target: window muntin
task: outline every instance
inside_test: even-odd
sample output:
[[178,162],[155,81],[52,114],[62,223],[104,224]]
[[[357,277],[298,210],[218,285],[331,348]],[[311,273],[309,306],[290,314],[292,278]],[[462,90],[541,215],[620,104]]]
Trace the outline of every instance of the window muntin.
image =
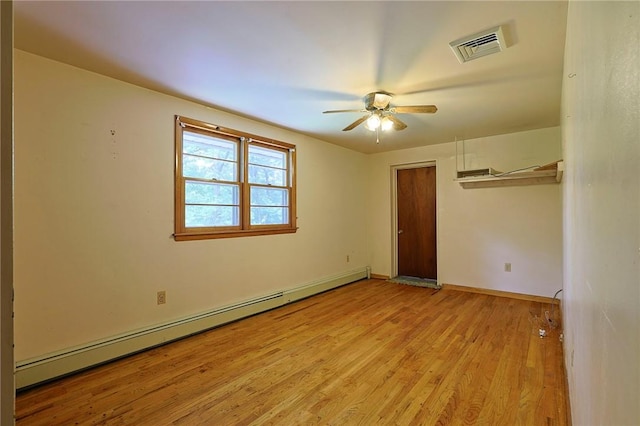
[[181,117],[176,117],[176,173],[175,218],[176,222],[175,239],[180,240],[215,238],[295,232],[295,146],[287,143],[271,140]]

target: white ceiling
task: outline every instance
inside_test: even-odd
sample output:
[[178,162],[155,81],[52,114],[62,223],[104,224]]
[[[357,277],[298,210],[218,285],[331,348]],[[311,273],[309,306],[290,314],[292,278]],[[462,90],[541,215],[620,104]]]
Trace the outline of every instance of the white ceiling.
[[[561,88],[567,5],[565,1],[458,2],[342,1],[307,2],[185,1],[16,1],[15,6],[15,46],[20,49],[138,85],[293,130],[363,152],[379,152],[559,125]],[[375,134],[360,126],[348,133],[340,130],[360,117],[361,113],[321,114],[323,110],[363,108],[362,96],[378,89],[396,94],[391,105],[436,104],[437,114],[399,114],[409,128],[384,134],[376,145]],[[460,65],[449,46],[449,42],[498,25],[504,25],[507,50]]]

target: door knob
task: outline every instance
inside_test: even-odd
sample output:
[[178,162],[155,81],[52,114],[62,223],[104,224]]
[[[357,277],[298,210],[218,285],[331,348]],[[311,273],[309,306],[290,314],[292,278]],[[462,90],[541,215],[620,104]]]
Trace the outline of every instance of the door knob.
[[402,230],[398,230],[398,234],[401,234],[405,231]]

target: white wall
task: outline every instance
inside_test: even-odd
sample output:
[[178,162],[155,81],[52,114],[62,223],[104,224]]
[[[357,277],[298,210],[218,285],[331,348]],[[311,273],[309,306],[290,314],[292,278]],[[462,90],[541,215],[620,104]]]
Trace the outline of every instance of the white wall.
[[[437,164],[438,274],[438,282],[534,295],[551,296],[562,287],[562,239],[561,188],[559,184],[493,188],[464,189],[454,180],[456,173],[456,143],[450,143],[419,148],[395,151],[373,155],[370,164],[369,230],[372,250],[371,265],[373,274],[392,275],[392,221],[391,166],[396,165],[435,160]],[[542,165],[561,159],[560,128],[538,130],[465,141],[465,169],[491,167],[504,172],[533,165]],[[459,151],[458,168],[463,170],[462,142],[458,142]],[[512,264],[512,272],[504,272],[504,266],[507,262]]]
[[564,186],[564,284],[565,362],[568,374],[573,422],[577,425],[640,425],[640,119],[640,2],[577,2],[569,3],[563,90],[563,142],[567,168]]
[[[367,266],[365,214],[366,156],[291,132],[218,111],[16,50],[15,57],[15,310],[16,360],[19,361],[255,297],[302,285]],[[298,233],[292,234],[176,243],[171,237],[173,229],[174,118],[177,114],[296,144],[298,172]],[[167,305],[156,306],[156,291],[167,291]]]

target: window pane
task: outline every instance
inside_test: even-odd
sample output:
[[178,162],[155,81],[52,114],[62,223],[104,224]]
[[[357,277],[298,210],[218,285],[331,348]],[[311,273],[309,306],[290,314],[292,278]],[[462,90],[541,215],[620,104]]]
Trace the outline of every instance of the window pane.
[[206,227],[229,226],[239,226],[239,208],[232,206],[207,206],[187,205],[185,208],[185,223],[186,227]]
[[259,187],[251,187],[251,206],[288,206],[288,191],[284,189]]
[[183,176],[187,177],[207,179],[215,179],[225,181],[237,181],[237,163],[220,160],[211,159],[193,156],[188,154],[183,154]]
[[251,225],[265,225],[288,224],[288,207],[251,207],[250,214],[250,219]]
[[232,161],[237,161],[237,143],[230,141],[216,138],[186,131],[183,131],[183,153],[207,157]]
[[191,182],[187,182],[185,186],[185,202],[188,204],[216,204],[239,205],[239,187],[235,185],[213,183]]
[[261,166],[249,165],[249,183],[263,184],[266,185],[286,186],[286,171],[281,169],[277,169]]
[[253,145],[249,145],[249,163],[252,164],[267,166],[275,168],[285,169],[287,165],[286,160],[287,154],[280,150],[270,149]]

